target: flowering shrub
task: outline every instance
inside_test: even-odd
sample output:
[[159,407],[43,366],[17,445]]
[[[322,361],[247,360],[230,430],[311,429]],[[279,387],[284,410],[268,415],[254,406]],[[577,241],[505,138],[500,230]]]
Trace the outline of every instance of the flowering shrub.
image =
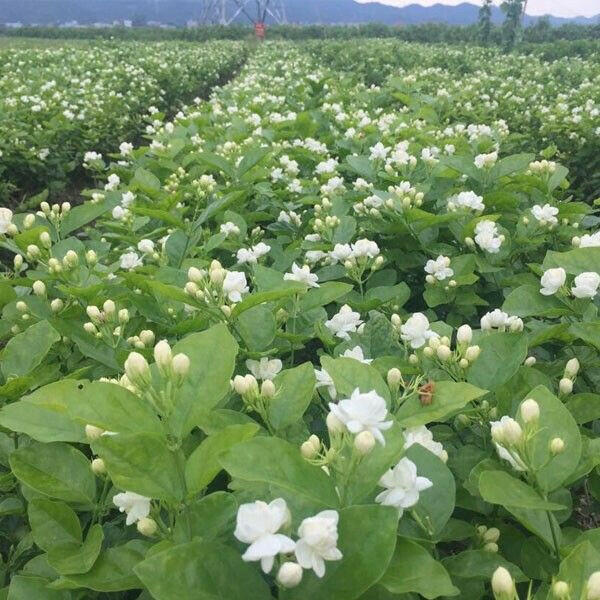
[[236,79],[169,121],[158,115],[147,145],[123,148],[117,161],[97,165],[98,183],[80,206],[41,204],[37,213],[0,212],[1,245],[13,261],[0,285],[4,346],[1,357],[0,461],[2,468],[3,553],[8,597],[211,598],[361,600],[425,597],[594,599],[600,597],[600,539],[595,507],[598,498],[600,339],[597,305],[600,282],[600,236],[591,206],[568,195],[568,169],[557,162],[505,151],[506,127],[500,121],[438,123],[409,91],[402,92],[406,109],[399,110],[395,96],[336,75],[300,48],[266,44],[255,52]]
[[[156,44],[123,43],[88,47],[69,46],[54,48],[4,48],[0,53],[0,198],[5,201],[13,191],[39,191],[51,183],[55,187],[85,160],[87,167],[95,168],[104,160],[98,151],[115,153],[120,140],[137,139],[145,125],[151,129],[154,116],[180,108],[181,101],[208,94],[213,86],[228,79],[243,60],[245,51],[240,43],[217,43],[210,46],[182,44]],[[86,152],[93,147],[97,152]]]

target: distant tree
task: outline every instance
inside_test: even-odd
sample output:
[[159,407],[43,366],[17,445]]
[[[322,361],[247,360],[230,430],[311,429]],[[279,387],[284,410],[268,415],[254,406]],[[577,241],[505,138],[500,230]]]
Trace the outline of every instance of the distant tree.
[[479,36],[484,45],[488,45],[490,40],[490,36],[492,24],[491,18],[492,14],[492,0],[484,0],[479,12],[479,18],[478,22],[479,32]]
[[523,0],[506,0],[501,4],[501,8],[505,14],[505,18],[502,26],[503,40],[503,47],[506,52],[510,52],[520,41],[522,33],[522,18],[524,9]]

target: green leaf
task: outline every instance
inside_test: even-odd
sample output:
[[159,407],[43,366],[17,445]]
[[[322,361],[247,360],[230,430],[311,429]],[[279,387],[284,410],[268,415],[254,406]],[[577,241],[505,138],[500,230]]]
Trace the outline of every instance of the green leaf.
[[239,315],[237,319],[237,329],[247,346],[249,350],[257,352],[267,350],[271,345],[276,335],[277,325],[272,311],[269,306],[261,304],[253,307]]
[[48,588],[49,580],[45,578],[31,575],[16,575],[11,578],[8,593],[7,600],[71,600],[71,596],[69,592],[58,590],[53,590]]
[[226,325],[218,324],[205,331],[191,334],[179,341],[173,348],[173,354],[184,353],[190,358],[190,371],[178,393],[178,399],[173,413],[170,418],[170,427],[179,437],[190,431],[202,414],[216,406],[230,390],[230,380],[234,370],[238,346]]
[[441,532],[453,513],[455,505],[456,487],[454,476],[447,466],[435,455],[419,444],[414,444],[407,449],[405,454],[417,467],[418,476],[426,477],[433,483],[432,487],[420,492],[418,504],[411,510],[420,524],[424,527],[427,534],[432,537]]
[[37,441],[46,443],[58,441],[73,442],[86,442],[83,426],[73,420],[70,411],[73,401],[79,398],[78,391],[79,381],[71,379],[63,379],[40,388],[20,401],[4,406],[0,411],[0,425],[13,431],[26,434]]
[[496,332],[482,337],[478,342],[482,352],[477,359],[469,369],[468,378],[469,383],[493,391],[508,381],[517,371],[527,356],[527,338],[524,334],[501,332]]
[[395,552],[388,569],[380,581],[381,585],[394,594],[416,593],[430,600],[442,596],[456,596],[460,591],[454,586],[444,566],[433,558],[422,546],[408,539],[400,537],[397,542]]
[[267,408],[269,421],[276,430],[280,430],[300,421],[311,401],[314,392],[316,381],[312,363],[306,362],[300,366],[282,371],[275,377],[274,382],[276,389],[276,395],[270,399]]
[[175,546],[146,558],[135,567],[135,572],[155,600],[180,600],[184,599],[205,600],[270,600],[271,596],[269,588],[254,565],[243,562],[240,553],[235,549],[214,541],[198,540]]
[[237,167],[237,174],[238,178],[243,176],[248,171],[264,159],[272,151],[268,148],[262,147],[254,147],[245,152]]
[[468,579],[479,579],[489,581],[497,568],[501,566],[508,570],[516,582],[528,581],[519,567],[505,560],[500,554],[490,552],[483,550],[468,550],[448,557],[442,560],[442,564],[452,576]]
[[135,171],[134,176],[131,182],[134,186],[145,192],[160,190],[161,186],[160,180],[151,172],[139,166]]
[[288,494],[300,496],[318,507],[329,508],[337,506],[339,501],[331,478],[320,468],[310,464],[303,459],[297,446],[275,437],[258,437],[235,446],[220,459],[224,469],[228,471],[232,477],[251,482],[261,482],[277,486]]
[[374,180],[376,176],[375,170],[370,159],[366,156],[355,156],[349,155],[346,160],[351,169],[358,175],[370,181]]
[[188,495],[195,495],[206,487],[222,469],[219,459],[222,454],[237,444],[252,438],[259,431],[259,426],[251,424],[231,425],[214,434],[207,437],[192,453],[187,460],[185,467],[185,477]]
[[60,340],[60,335],[45,319],[29,327],[9,340],[4,349],[0,366],[5,378],[26,375],[39,365],[46,356],[53,345]]
[[479,491],[483,499],[488,502],[504,506],[508,505],[512,507],[536,510],[561,510],[566,507],[543,499],[534,489],[524,482],[503,471],[493,470],[489,470],[483,472],[479,478]]
[[600,418],[600,394],[585,393],[581,393],[569,397],[565,404],[565,405],[577,423],[581,425],[595,420]]
[[512,291],[506,298],[501,309],[510,315],[523,318],[533,316],[539,316],[554,317],[570,313],[569,309],[554,296],[545,296],[541,294],[539,286],[527,284],[519,287]]
[[126,433],[153,433],[159,435],[164,434],[164,426],[158,418],[148,402],[140,401],[139,397],[123,387],[112,383],[80,381],[75,386],[71,386],[70,395],[67,401],[69,414],[80,423],[82,428],[87,423],[111,432]]
[[89,223],[111,210],[121,202],[121,194],[114,192],[108,192],[104,201],[95,203],[89,202],[74,207],[63,217],[60,227],[61,236],[65,236]]
[[322,283],[319,288],[311,288],[301,299],[299,303],[299,308],[300,312],[306,312],[314,308],[327,305],[328,304],[352,291],[353,286],[347,283],[330,281]]
[[600,322],[594,321],[586,321],[588,322],[576,323],[572,323],[569,327],[568,332],[580,339],[591,345],[598,350],[600,350]]
[[535,154],[523,153],[521,154],[517,154],[505,157],[501,159],[494,165],[490,171],[490,177],[493,179],[497,179],[501,177],[514,174],[521,171],[525,171],[528,167],[530,162],[535,159]]
[[214,539],[225,532],[230,533],[233,527],[238,506],[234,495],[223,491],[218,491],[203,497],[195,502],[187,505],[185,509],[177,517],[173,536],[176,543],[184,543],[198,537],[208,540]]
[[129,490],[148,497],[175,503],[184,499],[183,455],[168,448],[165,437],[150,433],[120,433],[115,436],[104,436],[93,443],[93,450],[104,460],[108,472],[114,484],[124,490]]
[[583,272],[593,271],[600,272],[600,247],[586,247],[582,248],[578,248],[565,252],[548,251],[543,262],[543,270],[556,267],[562,267],[570,275],[577,275]]
[[66,503],[42,498],[35,498],[30,501],[28,507],[28,516],[33,538],[38,547],[46,551],[54,546],[69,543],[80,544],[82,540],[82,533],[79,520],[75,512]]
[[59,442],[45,444],[35,443],[19,448],[10,454],[9,459],[10,465],[14,475],[23,483],[40,493],[49,497],[88,506],[93,504],[96,492],[95,478],[91,470],[89,461],[83,453],[68,444]]
[[324,369],[328,372],[334,383],[339,398],[349,398],[354,390],[358,388],[361,392],[365,393],[375,390],[377,394],[384,398],[389,407],[390,399],[390,393],[387,385],[378,371],[373,366],[363,363],[352,358],[342,357],[334,359],[324,354],[321,358],[321,363]]
[[470,402],[486,394],[486,390],[476,387],[468,383],[445,381],[435,382],[435,386],[431,404],[423,405],[418,396],[410,398],[403,403],[396,414],[398,421],[405,427],[415,427],[435,421],[444,421],[458,412]]
[[298,282],[288,281],[280,287],[269,291],[261,292],[256,292],[249,294],[239,303],[235,306],[232,312],[232,317],[235,318],[245,311],[257,305],[287,298],[306,291],[306,286]]
[[134,568],[144,557],[149,545],[146,541],[139,540],[133,540],[122,545],[110,548],[100,553],[91,570],[84,574],[70,574],[58,580],[52,586],[56,588],[87,588],[95,591],[108,593],[141,588],[142,584],[134,573]]
[[83,544],[71,542],[53,545],[48,551],[47,558],[49,565],[59,573],[63,575],[87,573],[93,566],[100,553],[104,536],[103,530],[101,525],[97,523],[91,527]]
[[380,579],[385,572],[394,553],[398,515],[396,509],[375,505],[364,505],[345,508],[339,511],[338,537],[338,547],[344,557],[338,561],[326,561],[326,574],[321,580],[311,571],[305,571],[300,585],[282,594],[282,600],[353,600],[357,598]]

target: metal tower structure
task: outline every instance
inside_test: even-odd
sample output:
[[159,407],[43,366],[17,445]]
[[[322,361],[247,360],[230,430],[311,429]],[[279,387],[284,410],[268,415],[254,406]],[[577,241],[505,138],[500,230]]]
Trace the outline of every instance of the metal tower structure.
[[284,0],[202,0],[202,23],[211,24],[229,25],[241,16],[243,16],[256,26],[261,25],[268,21],[278,24],[283,24],[287,22],[285,10]]

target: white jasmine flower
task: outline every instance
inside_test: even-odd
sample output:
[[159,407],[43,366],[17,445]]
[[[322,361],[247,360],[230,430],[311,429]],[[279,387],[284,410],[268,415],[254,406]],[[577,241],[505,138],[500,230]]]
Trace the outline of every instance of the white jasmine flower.
[[352,254],[352,249],[349,244],[341,244],[339,243],[335,245],[333,250],[329,253],[330,259],[331,257],[333,263],[342,262],[342,263],[349,258]]
[[311,273],[310,269],[306,264],[299,268],[296,263],[293,263],[291,273],[284,273],[283,279],[287,281],[295,281],[306,284],[307,286],[316,288],[320,287],[318,283],[318,275]]
[[247,562],[254,561],[260,561],[263,572],[269,573],[273,566],[275,556],[281,553],[286,554],[294,551],[296,544],[290,537],[277,533],[282,528],[290,523],[291,517],[284,498],[277,498],[268,504],[262,501],[257,501],[240,505],[238,509],[234,536],[240,541],[250,545],[242,556],[243,560]]
[[412,348],[420,348],[432,337],[437,337],[436,333],[430,330],[430,324],[426,316],[421,313],[415,313],[400,327],[402,340],[409,342]]
[[242,299],[242,294],[248,293],[249,289],[247,285],[245,273],[236,271],[228,271],[223,282],[223,290],[225,294],[231,302],[240,302]]
[[271,380],[282,370],[282,362],[279,358],[271,359],[262,356],[260,360],[246,359],[246,366],[257,380]]
[[451,258],[440,255],[436,260],[428,260],[424,268],[425,272],[432,275],[439,281],[452,277],[454,275],[454,271],[450,266]]
[[326,253],[320,250],[310,250],[305,253],[305,262],[315,265],[314,264],[327,257]]
[[495,151],[490,153],[477,155],[474,160],[474,163],[477,168],[488,168],[494,165],[498,158],[498,153]]
[[487,220],[483,220],[478,222],[475,228],[475,241],[481,249],[490,253],[498,253],[502,243],[502,239],[498,234],[497,226],[493,221]]
[[152,240],[148,239],[142,239],[138,244],[137,249],[144,254],[152,254],[154,251],[154,243]]
[[324,369],[319,370],[314,368],[314,372],[316,379],[316,388],[323,387],[327,387],[327,391],[331,399],[335,400],[337,396],[337,392],[333,381],[331,377],[328,372]]
[[124,512],[127,514],[126,525],[130,525],[136,522],[140,519],[148,516],[150,512],[150,505],[151,499],[130,491],[127,491],[113,496],[113,503],[118,507],[120,512]]
[[5,234],[8,232],[9,228],[12,223],[13,212],[9,209],[5,207],[0,207],[0,234]]
[[127,156],[132,152],[133,148],[133,144],[125,142],[122,142],[119,146],[119,150],[122,156]]
[[229,237],[231,235],[238,235],[240,232],[240,228],[236,224],[231,222],[232,221],[227,221],[227,223],[223,223],[219,229],[220,232],[225,234],[225,237]]
[[385,421],[387,414],[387,407],[384,399],[374,390],[367,393],[361,393],[358,387],[356,388],[349,399],[343,399],[337,404],[329,403],[330,410],[346,427],[350,433],[357,434],[363,431],[370,431],[378,442],[385,446],[385,439],[382,432],[390,428],[393,424],[393,420]]
[[125,208],[128,208],[133,202],[135,200],[136,196],[133,192],[129,191],[122,193],[121,201],[121,205]]
[[591,247],[600,247],[600,231],[590,234],[586,234],[581,237],[579,246],[580,248]]
[[561,267],[546,270],[543,274],[540,281],[541,285],[540,293],[547,296],[555,294],[565,283],[566,279],[566,271]]
[[600,275],[595,272],[584,272],[575,277],[574,282],[575,286],[571,288],[571,291],[574,296],[578,298],[593,298],[597,295],[600,284]]
[[362,324],[359,313],[352,311],[351,307],[347,305],[343,305],[337,314],[325,322],[325,325],[330,332],[339,338],[347,340],[349,339],[349,333],[356,332],[358,327]]
[[131,270],[142,265],[143,264],[142,260],[136,252],[133,251],[122,254],[120,258],[120,267],[123,269]]
[[532,207],[531,212],[537,221],[542,225],[556,225],[558,222],[557,216],[559,209],[548,204],[543,205],[545,206],[536,205]]
[[105,184],[104,189],[107,191],[111,191],[117,188],[120,183],[120,178],[118,175],[114,174],[110,174],[107,180],[107,184]]
[[379,481],[379,485],[387,489],[376,496],[375,501],[386,506],[392,506],[398,509],[401,517],[405,509],[410,508],[414,506],[418,503],[420,492],[432,487],[433,483],[427,478],[418,476],[416,466],[409,458],[405,457],[400,460],[396,466],[386,472]]
[[385,147],[380,141],[372,147],[370,147],[370,160],[385,159],[389,152],[389,148]]
[[454,206],[456,206],[480,212],[484,210],[485,206],[483,202],[483,198],[472,191],[464,191],[448,199],[448,205],[449,209]]
[[433,434],[423,424],[422,426],[414,427],[406,429],[403,433],[405,441],[404,449],[407,449],[414,444],[419,444],[437,456],[445,462],[447,458],[447,454],[442,444],[433,440]]
[[262,242],[260,242],[253,247],[248,249],[243,248],[237,251],[237,259],[240,264],[247,263],[253,264],[257,263],[258,259],[265,255],[270,251],[271,247],[266,244]]
[[373,359],[365,359],[362,347],[358,345],[351,349],[347,349],[342,356],[352,358],[361,362],[365,364],[370,364]]
[[355,258],[359,258],[363,257],[374,258],[379,255],[380,251],[376,243],[367,239],[359,239],[351,246],[352,250],[352,256]]
[[298,562],[304,569],[312,569],[320,579],[325,575],[325,561],[337,561],[343,558],[341,551],[337,548],[338,534],[337,530],[339,515],[336,510],[325,510],[312,517],[307,518],[303,520],[298,530],[299,539],[296,544],[295,553]]

